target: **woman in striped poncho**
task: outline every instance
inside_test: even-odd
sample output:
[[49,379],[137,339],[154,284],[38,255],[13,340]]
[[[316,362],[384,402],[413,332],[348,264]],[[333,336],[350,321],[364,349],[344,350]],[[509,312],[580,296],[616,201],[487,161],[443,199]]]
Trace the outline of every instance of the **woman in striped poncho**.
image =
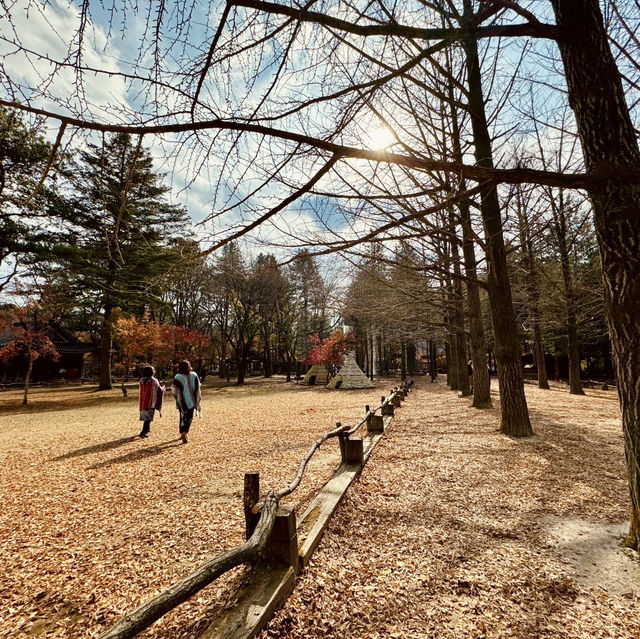
[[158,410],[161,416],[161,411],[164,392],[164,387],[159,384],[158,380],[154,376],[155,372],[152,366],[145,366],[143,369],[143,377],[139,380],[140,397],[139,401],[140,421],[143,421],[143,427],[139,437],[144,438],[148,437],[150,430],[150,424],[154,418],[155,411]]
[[182,442],[186,444],[188,441],[188,434],[194,415],[194,410],[200,412],[201,384],[198,375],[192,370],[189,362],[185,360],[179,363],[178,371],[172,383],[172,393],[176,400],[177,407],[180,413],[179,431],[181,436]]

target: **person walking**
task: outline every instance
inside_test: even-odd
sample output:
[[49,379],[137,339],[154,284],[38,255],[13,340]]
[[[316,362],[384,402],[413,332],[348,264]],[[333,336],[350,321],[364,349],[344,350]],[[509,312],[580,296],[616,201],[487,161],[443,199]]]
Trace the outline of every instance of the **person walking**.
[[144,423],[139,438],[147,438],[150,431],[150,423],[153,421],[156,409],[162,417],[161,411],[164,393],[165,390],[154,376],[156,372],[152,366],[144,366],[142,373],[143,375],[139,381],[139,402],[140,420]]
[[188,434],[196,409],[200,414],[201,384],[198,375],[191,369],[191,365],[187,360],[183,360],[178,367],[178,372],[175,376],[172,383],[172,393],[175,398],[180,415],[179,430],[182,441],[184,444],[188,443]]

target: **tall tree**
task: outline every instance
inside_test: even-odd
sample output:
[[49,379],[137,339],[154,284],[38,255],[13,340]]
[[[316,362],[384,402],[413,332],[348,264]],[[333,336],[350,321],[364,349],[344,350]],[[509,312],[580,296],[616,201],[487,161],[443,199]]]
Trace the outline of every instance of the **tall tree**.
[[640,211],[640,148],[625,98],[621,76],[611,52],[599,5],[596,0],[551,0],[559,31],[557,42],[564,66],[570,104],[575,114],[587,169],[597,179],[589,184],[588,190],[594,209],[594,218],[602,261],[606,314],[610,333],[620,400],[632,505],[630,529],[626,544],[640,551],[640,390],[637,383],[640,372]]
[[75,191],[73,227],[66,240],[56,246],[54,267],[58,276],[67,279],[74,289],[78,300],[98,297],[99,306],[95,324],[99,339],[100,370],[99,389],[111,389],[111,352],[118,307],[141,316],[149,303],[158,297],[158,285],[180,256],[171,245],[174,236],[183,232],[186,216],[182,209],[166,202],[167,187],[162,184],[162,176],[155,172],[150,152],[142,146],[141,138],[134,144],[129,134],[117,134],[106,139],[101,146],[91,145],[81,153],[77,167],[68,174]]
[[55,160],[52,145],[45,140],[39,125],[28,126],[17,111],[0,107],[0,292],[4,289],[17,272],[20,259],[24,256],[30,258],[42,251],[43,247],[55,232],[51,229],[52,206],[59,200],[48,173]]

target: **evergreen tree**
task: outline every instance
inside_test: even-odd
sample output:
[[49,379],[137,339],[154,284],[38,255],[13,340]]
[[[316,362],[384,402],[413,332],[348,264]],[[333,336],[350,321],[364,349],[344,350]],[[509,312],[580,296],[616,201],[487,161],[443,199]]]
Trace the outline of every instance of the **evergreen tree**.
[[38,127],[27,127],[19,113],[0,107],[0,291],[10,282],[17,269],[21,256],[39,253],[42,243],[47,241],[53,233],[48,223],[56,196],[50,180],[40,180],[45,174],[52,149],[43,137]]
[[135,145],[128,134],[116,134],[99,146],[93,144],[80,153],[80,160],[69,178],[75,190],[73,227],[65,241],[59,244],[55,252],[59,274],[69,282],[94,329],[94,334],[99,341],[100,367],[100,389],[111,388],[111,352],[115,321],[120,309],[135,315],[142,315],[145,309],[157,300],[163,279],[179,258],[179,251],[173,247],[176,236],[184,231],[186,215],[182,209],[167,203],[166,195],[170,188],[162,184],[161,176],[154,171],[151,155],[140,143]]

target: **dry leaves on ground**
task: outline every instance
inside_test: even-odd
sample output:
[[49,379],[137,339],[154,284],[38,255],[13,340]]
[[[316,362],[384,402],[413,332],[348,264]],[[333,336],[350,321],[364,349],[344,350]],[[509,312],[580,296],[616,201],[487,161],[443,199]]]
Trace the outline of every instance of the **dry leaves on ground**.
[[[19,391],[0,394],[0,455],[2,506],[0,518],[0,637],[41,636],[52,637],[95,637],[125,613],[183,577],[210,558],[244,540],[242,493],[244,472],[260,471],[262,490],[283,488],[296,474],[300,459],[317,436],[333,428],[336,421],[355,424],[364,413],[364,406],[389,388],[342,393],[283,382],[251,379],[245,388],[205,389],[202,403],[204,419],[194,421],[189,445],[179,443],[177,411],[171,401],[166,404],[162,418],[155,417],[148,440],[136,438],[140,430],[135,387],[125,400],[120,390],[98,392],[88,387],[37,389],[32,394],[30,407],[19,409]],[[223,595],[232,575],[211,586],[152,626],[140,637],[194,637],[205,622],[211,600]],[[340,460],[337,440],[325,444],[313,458],[300,489],[283,503],[302,508],[330,476]]]
[[[309,567],[303,573],[292,596],[260,638],[365,637],[439,638],[640,637],[637,563],[614,548],[615,570],[629,570],[622,579],[597,552],[609,543],[608,532],[627,518],[628,499],[616,392],[589,390],[587,397],[572,397],[561,387],[545,392],[526,387],[536,438],[516,441],[499,434],[497,410],[478,411],[441,385],[431,385],[421,378],[340,508]],[[19,393],[0,395],[0,445],[3,504],[0,531],[0,636],[95,637],[124,613],[177,580],[220,551],[242,541],[242,479],[244,472],[260,470],[263,489],[284,486],[292,477],[309,444],[337,421],[352,423],[391,386],[388,380],[374,390],[341,392],[253,380],[247,387],[210,390],[203,401],[205,419],[194,422],[192,443],[178,444],[176,411],[168,405],[163,418],[153,423],[151,439],[138,440],[137,399],[79,389],[37,390],[33,409],[10,409]],[[139,636],[193,639],[206,624],[212,601],[227,598],[233,574],[200,593]],[[338,462],[337,443],[331,442],[313,459],[309,476],[288,503],[301,508],[331,474]]]
[[[536,437],[519,441],[500,435],[498,410],[479,411],[442,385],[430,385],[422,378],[345,500],[291,598],[259,638],[395,637],[408,638],[553,638],[606,637],[620,639],[640,636],[639,606],[640,576],[638,561],[624,555],[617,540],[601,536],[607,525],[626,521],[629,505],[616,391],[589,391],[586,397],[571,396],[561,386],[545,392],[527,384],[527,394]],[[573,558],[586,556],[592,569],[588,580]],[[610,564],[611,554],[600,555],[599,548],[613,546],[617,564]],[[564,538],[557,534],[559,520],[565,523]],[[623,578],[611,571],[626,568]]]

